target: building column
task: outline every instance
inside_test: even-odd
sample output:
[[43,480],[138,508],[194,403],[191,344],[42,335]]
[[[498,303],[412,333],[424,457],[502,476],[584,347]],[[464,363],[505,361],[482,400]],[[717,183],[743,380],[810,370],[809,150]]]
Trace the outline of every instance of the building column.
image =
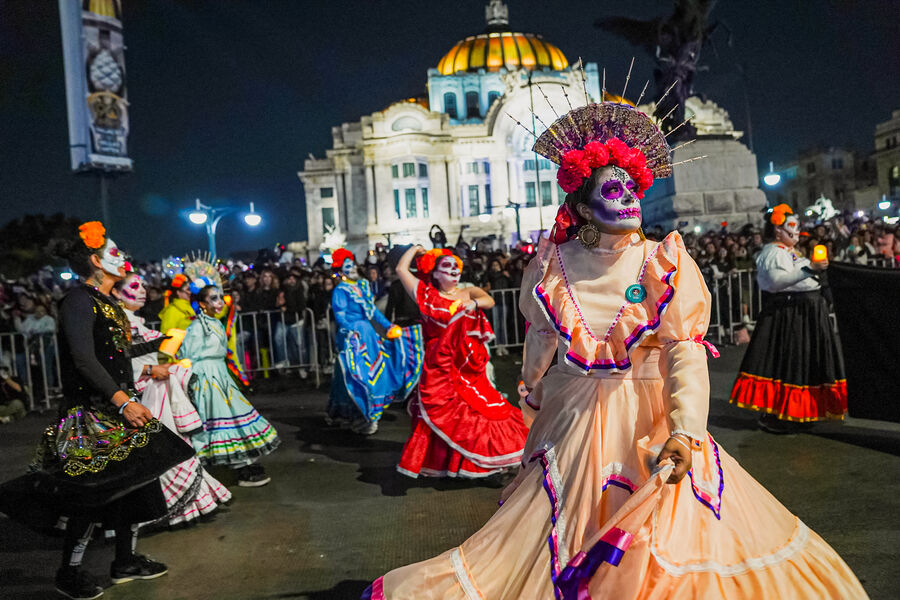
[[376,225],[379,223],[377,209],[377,194],[375,184],[375,179],[374,164],[366,164],[365,170],[367,217],[367,226]]

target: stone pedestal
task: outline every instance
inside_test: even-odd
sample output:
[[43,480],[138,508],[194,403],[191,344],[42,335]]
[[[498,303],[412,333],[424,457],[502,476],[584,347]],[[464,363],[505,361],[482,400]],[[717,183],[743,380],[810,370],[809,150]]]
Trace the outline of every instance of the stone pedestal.
[[697,156],[708,155],[704,159],[676,166],[672,177],[656,182],[642,202],[644,227],[659,225],[668,231],[674,229],[691,230],[699,225],[703,231],[720,228],[722,222],[727,221],[732,230],[748,222],[758,226],[763,222],[761,212],[766,205],[765,193],[758,188],[758,175],[756,157],[747,147],[730,136],[701,137],[695,142],[675,152],[673,163]]

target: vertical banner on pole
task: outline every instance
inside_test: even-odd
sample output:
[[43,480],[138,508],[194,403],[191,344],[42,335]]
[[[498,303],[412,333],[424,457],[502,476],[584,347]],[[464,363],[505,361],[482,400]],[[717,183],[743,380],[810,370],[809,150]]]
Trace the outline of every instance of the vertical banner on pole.
[[131,171],[132,161],[127,154],[127,140],[129,126],[121,16],[121,0],[59,0],[67,94],[71,164],[73,170]]

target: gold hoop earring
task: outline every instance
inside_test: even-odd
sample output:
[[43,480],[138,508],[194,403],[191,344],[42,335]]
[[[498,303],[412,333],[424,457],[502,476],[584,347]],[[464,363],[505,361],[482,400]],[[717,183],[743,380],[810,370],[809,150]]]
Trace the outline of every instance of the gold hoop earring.
[[599,242],[601,233],[595,225],[591,223],[588,223],[579,228],[577,233],[577,237],[584,248],[589,249],[596,247]]

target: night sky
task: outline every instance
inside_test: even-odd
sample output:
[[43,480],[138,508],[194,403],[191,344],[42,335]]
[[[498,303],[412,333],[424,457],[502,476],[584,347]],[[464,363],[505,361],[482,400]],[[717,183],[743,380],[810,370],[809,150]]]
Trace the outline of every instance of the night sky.
[[[306,238],[302,187],[296,175],[308,153],[321,157],[331,143],[330,127],[382,109],[400,98],[425,94],[426,73],[457,40],[484,30],[484,0],[431,1],[339,1],[125,0],[123,8],[131,131],[129,149],[136,171],[111,182],[111,232],[118,243],[144,260],[206,247],[205,234],[179,214],[198,197],[211,205],[254,201],[265,222],[252,232],[235,216],[224,217],[217,238],[221,254]],[[790,159],[798,150],[814,145],[846,145],[871,152],[875,125],[900,106],[900,1],[823,1],[721,0],[713,14],[730,29],[734,46],[728,47],[725,29],[715,36],[717,52],[707,47],[702,61],[710,70],[699,75],[695,88],[728,110],[737,129],[747,129],[747,107],[739,64],[745,67],[754,145],[760,163]],[[0,0],[0,223],[29,213],[61,211],[85,219],[100,217],[97,179],[70,174],[60,29],[56,1]],[[632,85],[639,89],[652,74],[651,59],[619,38],[593,28],[595,18],[616,14],[643,18],[671,12],[671,2],[650,0],[624,2],[509,0],[511,29],[541,34],[575,62],[579,56],[607,68],[609,90],[621,87],[632,55],[637,57]]]

